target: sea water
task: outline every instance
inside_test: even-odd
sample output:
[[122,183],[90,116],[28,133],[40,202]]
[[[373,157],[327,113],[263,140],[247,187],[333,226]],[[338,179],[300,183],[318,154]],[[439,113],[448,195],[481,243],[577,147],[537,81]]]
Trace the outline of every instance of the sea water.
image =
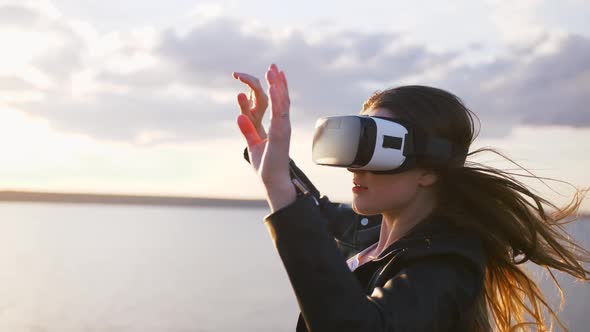
[[[293,331],[299,310],[289,282],[263,221],[268,209],[195,208],[19,203],[2,203],[0,207],[0,331],[21,332],[119,332],[274,331]],[[566,305],[561,315],[572,331],[586,331],[589,324],[590,286],[559,275],[566,297]],[[570,227],[575,237],[589,247],[590,231],[588,220],[583,220]],[[531,271],[537,278],[553,303],[557,304],[557,290],[538,268]]]

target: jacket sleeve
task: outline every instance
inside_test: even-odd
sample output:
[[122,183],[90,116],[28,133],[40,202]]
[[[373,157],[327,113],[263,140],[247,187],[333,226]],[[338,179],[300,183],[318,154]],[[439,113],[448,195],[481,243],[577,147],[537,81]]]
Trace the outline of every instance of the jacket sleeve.
[[[317,201],[321,215],[325,218],[328,231],[333,237],[341,253],[347,258],[351,257],[359,251],[378,241],[381,221],[381,215],[367,216],[362,216],[355,213],[350,205],[333,202],[326,196],[322,195],[312,182],[296,164],[292,159],[290,159],[289,168],[291,178],[296,180]],[[243,158],[249,163],[249,157],[247,147],[243,151]],[[365,218],[367,219],[365,223],[361,223]]]
[[335,331],[389,331],[393,332],[410,331],[445,331],[452,330],[451,324],[467,310],[476,293],[478,280],[475,272],[461,264],[453,264],[440,259],[426,259],[413,262],[397,273],[381,287],[376,287],[369,296],[350,270],[327,230],[327,220],[323,218],[318,207],[308,194],[297,198],[295,202],[266,216],[265,223],[289,277],[308,330],[312,332]]

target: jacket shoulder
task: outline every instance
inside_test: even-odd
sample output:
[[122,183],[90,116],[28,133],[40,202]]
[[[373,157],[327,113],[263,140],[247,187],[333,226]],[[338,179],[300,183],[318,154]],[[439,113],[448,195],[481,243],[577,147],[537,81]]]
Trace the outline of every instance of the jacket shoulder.
[[428,235],[423,238],[423,244],[409,250],[405,258],[407,260],[420,259],[430,257],[450,256],[463,261],[467,264],[471,264],[473,268],[482,273],[486,263],[486,259],[482,241],[476,234],[468,231],[455,228],[450,231],[429,236]]
[[390,251],[390,259],[385,259],[388,255],[381,257],[385,262],[381,271],[381,281],[390,278],[405,267],[418,263],[422,265],[427,264],[437,267],[446,266],[451,269],[468,269],[476,279],[483,283],[485,268],[487,262],[485,252],[481,238],[472,232],[454,226],[446,221],[442,220],[432,225],[427,225],[414,232],[404,240],[403,238],[394,250]]

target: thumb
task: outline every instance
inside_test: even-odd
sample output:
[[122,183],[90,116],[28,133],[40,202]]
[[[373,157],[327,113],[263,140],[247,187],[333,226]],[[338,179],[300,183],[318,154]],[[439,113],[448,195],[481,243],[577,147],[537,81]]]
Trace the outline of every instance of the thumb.
[[237,122],[240,129],[247,142],[248,146],[253,146],[261,142],[262,140],[259,135],[255,127],[249,118],[245,114],[240,114],[237,119]]

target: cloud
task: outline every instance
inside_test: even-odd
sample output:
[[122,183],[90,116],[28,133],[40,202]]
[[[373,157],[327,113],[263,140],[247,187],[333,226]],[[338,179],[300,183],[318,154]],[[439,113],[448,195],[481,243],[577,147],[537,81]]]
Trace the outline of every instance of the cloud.
[[35,87],[24,80],[16,77],[10,76],[0,76],[0,90],[5,92],[8,91],[10,92],[12,90],[16,91],[20,91],[34,88]]
[[32,7],[0,6],[0,17],[10,17],[10,28],[33,33],[42,26],[56,41],[24,66],[31,72],[31,66],[42,80],[23,80],[18,73],[0,74],[0,85],[5,92],[35,92],[35,99],[13,101],[12,105],[27,113],[48,119],[55,127],[103,139],[129,141],[143,144],[167,141],[186,142],[221,137],[233,122],[237,113],[234,94],[245,89],[229,75],[234,71],[250,72],[262,78],[265,68],[274,61],[287,72],[291,92],[294,125],[311,126],[318,116],[357,113],[365,99],[375,90],[402,84],[415,83],[439,86],[458,94],[483,121],[483,135],[506,135],[515,125],[556,125],[582,127],[590,127],[590,112],[585,105],[590,104],[590,40],[581,36],[546,33],[531,40],[519,40],[508,54],[494,56],[492,61],[472,63],[463,60],[473,52],[481,52],[482,47],[463,49],[443,53],[430,51],[427,46],[408,42],[395,33],[372,33],[341,30],[324,34],[320,37],[304,29],[290,29],[277,33],[264,26],[254,29],[244,20],[219,15],[198,19],[193,27],[183,32],[174,29],[125,31],[103,35],[61,16],[48,16]]
[[7,4],[0,8],[0,26],[4,27],[13,25],[17,26],[21,26],[25,25],[30,26],[36,24],[40,18],[39,12],[14,4]]
[[487,0],[491,12],[490,17],[501,37],[508,43],[514,43],[525,42],[536,38],[544,33],[545,29],[537,16],[540,6],[542,5],[540,0],[520,0],[516,1],[496,0]]
[[[504,134],[516,125],[553,125],[583,128],[590,126],[590,110],[587,106],[590,101],[590,40],[580,36],[567,36],[555,40],[550,36],[545,36],[526,52],[499,59],[491,63],[474,67],[459,67],[447,73],[443,79],[436,83],[457,92],[475,112],[481,115],[483,125],[489,127],[487,133],[499,132]],[[548,43],[554,45],[555,53],[544,54],[537,49],[546,47]]]

